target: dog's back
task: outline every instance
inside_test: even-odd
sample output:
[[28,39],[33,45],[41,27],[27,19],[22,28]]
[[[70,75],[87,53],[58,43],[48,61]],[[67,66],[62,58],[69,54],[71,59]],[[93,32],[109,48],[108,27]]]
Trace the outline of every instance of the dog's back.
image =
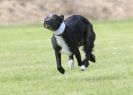
[[66,25],[69,24],[70,25],[81,24],[83,21],[84,24],[88,24],[89,22],[86,18],[80,15],[73,15],[69,17],[65,20]]
[[84,40],[87,40],[85,38],[88,36],[92,36],[93,42],[95,39],[95,34],[93,30],[92,24],[84,17],[79,15],[74,15],[72,16],[71,16],[64,20],[66,27],[66,29],[67,33],[72,32],[70,33],[72,37],[73,35],[73,40],[75,38],[79,40],[78,42],[80,44],[78,45],[83,44]]

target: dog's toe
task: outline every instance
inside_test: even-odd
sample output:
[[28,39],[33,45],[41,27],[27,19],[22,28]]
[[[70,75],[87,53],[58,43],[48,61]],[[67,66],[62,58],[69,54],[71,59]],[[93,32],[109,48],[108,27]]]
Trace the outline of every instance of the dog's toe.
[[71,69],[74,68],[74,61],[73,60],[69,60],[68,63],[68,65]]
[[87,68],[83,65],[79,68],[83,71],[87,70],[85,69]]

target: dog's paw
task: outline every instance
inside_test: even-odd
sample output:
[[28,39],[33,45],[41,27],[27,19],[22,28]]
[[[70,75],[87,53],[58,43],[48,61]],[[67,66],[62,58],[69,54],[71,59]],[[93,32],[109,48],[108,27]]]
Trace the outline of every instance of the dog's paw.
[[83,71],[85,71],[87,67],[83,65],[79,68]]
[[74,68],[74,61],[73,60],[69,60],[68,62],[68,66],[72,69]]
[[61,67],[59,68],[57,68],[60,73],[63,74],[65,73],[65,70]]
[[89,61],[85,59],[82,61],[82,65],[80,66],[84,66],[83,65],[87,68],[89,65]]

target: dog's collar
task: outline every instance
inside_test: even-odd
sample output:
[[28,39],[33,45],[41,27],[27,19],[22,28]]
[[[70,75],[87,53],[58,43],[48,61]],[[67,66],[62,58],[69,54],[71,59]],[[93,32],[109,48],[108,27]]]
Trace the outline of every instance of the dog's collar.
[[65,25],[64,21],[63,21],[60,26],[55,32],[54,30],[54,34],[57,36],[61,35],[64,31],[66,26]]

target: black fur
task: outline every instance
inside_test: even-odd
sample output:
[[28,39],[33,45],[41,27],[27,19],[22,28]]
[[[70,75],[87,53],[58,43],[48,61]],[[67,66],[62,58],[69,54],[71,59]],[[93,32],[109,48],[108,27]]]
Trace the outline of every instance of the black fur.
[[[70,17],[64,20],[64,16],[63,15],[59,16],[57,15],[47,16],[44,22],[44,27],[48,29],[49,29],[54,32],[55,31],[59,28],[63,20],[66,26],[66,27],[63,33],[57,36],[61,36],[64,39],[70,50],[72,54],[70,56],[69,54],[69,59],[73,59],[73,55],[75,55],[76,58],[79,66],[84,65],[86,67],[88,67],[89,63],[89,60],[93,62],[95,62],[95,57],[92,53],[94,46],[95,36],[95,32],[94,32],[92,24],[85,18],[83,16],[77,15],[70,16]],[[61,64],[61,52],[60,54],[61,47],[58,45],[54,34],[53,33],[52,40],[52,44],[55,51],[56,60],[57,64],[57,68],[60,73],[64,74],[65,72]],[[83,49],[85,53],[85,58],[82,62],[81,60],[81,57],[79,49],[79,46],[83,46]],[[47,24],[47,28],[46,26]]]

